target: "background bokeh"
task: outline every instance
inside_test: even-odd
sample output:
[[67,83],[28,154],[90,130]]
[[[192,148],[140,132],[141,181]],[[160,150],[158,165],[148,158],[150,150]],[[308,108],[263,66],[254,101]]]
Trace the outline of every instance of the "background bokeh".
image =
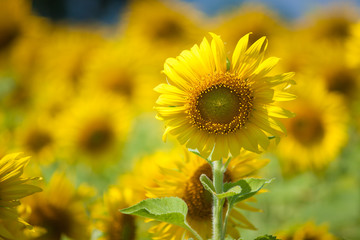
[[[258,231],[242,230],[243,239],[251,239],[262,234],[272,234],[291,230],[311,220],[318,225],[326,224],[330,232],[340,239],[360,239],[360,57],[360,28],[359,1],[287,1],[283,0],[259,1],[210,1],[200,0],[172,1],[58,0],[54,1],[36,0],[2,0],[0,14],[0,156],[13,152],[22,152],[33,157],[24,174],[31,176],[42,176],[44,192],[48,193],[57,188],[61,178],[68,178],[64,192],[75,195],[77,210],[81,204],[83,219],[74,221],[74,225],[86,219],[89,234],[84,238],[98,239],[104,229],[98,222],[107,221],[103,198],[111,186],[131,189],[132,176],[142,178],[135,174],[137,162],[160,151],[168,152],[179,144],[171,138],[165,144],[162,140],[163,123],[155,119],[154,105],[158,96],[152,89],[166,80],[161,72],[165,58],[177,56],[181,51],[201,42],[202,38],[212,32],[219,34],[225,42],[229,56],[240,37],[251,31],[250,43],[265,35],[269,40],[267,55],[282,58],[274,73],[294,71],[297,84],[293,91],[300,97],[286,108],[294,111],[298,117],[285,123],[289,134],[262,156],[272,161],[257,175],[275,180],[267,186],[268,192],[257,196],[258,202],[252,204],[264,213],[244,212],[249,220],[257,227]],[[137,219],[137,239],[152,239],[146,230],[151,223],[144,223],[142,219]],[[46,228],[33,211],[22,215],[26,220],[40,228],[40,236]],[[34,201],[30,196],[23,204],[36,210],[36,204],[51,200]],[[83,239],[66,231],[57,235],[62,239]],[[58,218],[53,212],[48,218]],[[56,198],[50,194],[42,198]]]

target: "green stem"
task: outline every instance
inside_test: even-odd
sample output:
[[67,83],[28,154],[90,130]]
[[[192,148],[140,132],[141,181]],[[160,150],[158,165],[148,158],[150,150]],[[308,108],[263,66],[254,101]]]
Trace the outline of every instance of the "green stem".
[[228,221],[228,218],[230,214],[231,208],[230,204],[229,203],[228,201],[228,205],[224,220],[223,233],[223,238],[225,238],[227,225]]
[[[222,240],[223,238],[222,229],[223,231],[223,207],[224,201],[221,200],[214,196],[213,215],[213,240]],[[213,184],[215,188],[216,193],[219,194],[223,192],[223,176],[224,178],[223,165],[222,160],[218,160],[213,162]]]

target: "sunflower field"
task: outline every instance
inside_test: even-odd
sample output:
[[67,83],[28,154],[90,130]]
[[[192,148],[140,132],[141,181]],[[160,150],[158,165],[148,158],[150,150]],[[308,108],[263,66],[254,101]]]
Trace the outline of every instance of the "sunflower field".
[[[208,240],[360,240],[360,10],[355,3],[326,1],[296,17],[289,18],[280,13],[277,8],[249,1],[237,1],[227,8],[209,14],[196,5],[204,1],[156,0],[130,0],[122,2],[122,8],[111,8],[104,16],[115,19],[110,23],[98,20],[76,21],[70,18],[49,17],[42,13],[41,6],[47,1],[25,0],[0,0],[0,240],[178,240],[187,239]],[[86,12],[85,1],[75,1],[80,14]]]

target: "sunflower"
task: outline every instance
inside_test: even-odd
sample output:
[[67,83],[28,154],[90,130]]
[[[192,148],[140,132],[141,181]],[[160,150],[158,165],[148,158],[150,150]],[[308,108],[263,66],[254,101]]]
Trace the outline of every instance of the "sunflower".
[[93,217],[96,221],[95,226],[104,234],[97,240],[117,240],[121,239],[128,240],[132,240],[136,239],[136,230],[137,228],[135,220],[135,216],[120,213],[119,209],[122,209],[130,206],[133,201],[133,197],[132,190],[127,188],[120,188],[116,186],[112,186],[104,196],[103,202],[94,207]]
[[250,32],[253,32],[249,40],[249,44],[253,44],[255,41],[263,36],[266,36],[272,41],[280,36],[285,36],[288,34],[284,25],[282,24],[283,22],[275,13],[261,5],[245,5],[231,12],[227,12],[221,16],[217,28],[216,26],[216,31],[223,37],[230,48],[234,48],[241,37]]
[[350,36],[346,44],[347,49],[346,53],[347,61],[349,64],[349,65],[358,69],[360,69],[360,60],[358,57],[360,53],[360,22],[358,22],[352,26],[350,30]]
[[90,92],[81,95],[72,102],[72,106],[61,114],[56,120],[55,135],[59,144],[59,149],[63,157],[71,161],[75,159],[80,161],[85,160],[89,163],[94,166],[100,167],[104,166],[112,160],[117,159],[120,153],[130,128],[131,120],[131,112],[125,103],[125,99],[113,98],[112,96],[103,94],[93,94]]
[[44,116],[39,113],[35,113],[35,115],[27,116],[21,124],[17,128],[14,136],[15,148],[23,149],[30,153],[33,156],[35,156],[37,162],[45,163],[49,163],[53,161],[55,156],[55,151],[56,147],[53,128],[53,122],[48,117]]
[[348,113],[343,100],[341,96],[333,93],[326,91],[320,81],[314,81],[310,84],[304,80],[300,81],[295,90],[298,96],[297,100],[290,103],[286,106],[294,110],[297,116],[284,122],[288,132],[287,137],[281,140],[277,148],[277,152],[283,166],[284,173],[291,173],[311,169],[316,170],[320,170],[327,166],[327,164],[335,159],[346,142],[348,137],[347,130]]
[[[212,196],[203,187],[199,179],[201,174],[205,174],[212,179],[212,172],[211,167],[208,162],[194,154],[185,152],[185,160],[178,156],[169,155],[166,159],[169,161],[163,164],[156,173],[152,173],[156,176],[156,186],[150,186],[146,188],[148,192],[147,196],[152,198],[156,197],[178,197],[183,199],[188,206],[187,222],[205,239],[211,238],[212,201]],[[257,170],[267,164],[268,160],[261,160],[257,159],[258,156],[254,153],[242,151],[240,156],[232,159],[224,176],[224,181],[229,182],[234,182],[246,177],[253,177]],[[238,228],[256,229],[241,213],[242,210],[259,211],[259,210],[251,206],[246,202],[239,202],[231,212],[228,224],[228,234],[236,239],[239,238]],[[169,239],[169,235],[175,240],[186,239],[193,236],[180,227],[166,223],[159,223],[149,230],[156,239]],[[245,201],[255,201],[254,197]]]
[[296,228],[286,232],[281,232],[276,236],[281,240],[309,240],[307,239],[316,240],[334,240],[338,239],[328,231],[328,227],[326,225],[322,225],[318,226],[313,222],[308,222],[300,226],[296,227]]
[[161,94],[156,102],[157,118],[164,121],[166,126],[164,137],[169,133],[175,135],[180,143],[192,149],[198,149],[202,156],[207,157],[212,153],[212,160],[217,160],[228,157],[229,151],[234,156],[238,155],[241,148],[256,152],[266,149],[269,144],[268,135],[279,136],[286,131],[278,119],[291,117],[292,113],[273,104],[278,101],[285,101],[294,99],[294,95],[284,91],[283,87],[289,84],[294,74],[288,73],[271,76],[267,76],[268,72],[276,65],[279,59],[271,57],[263,61],[264,53],[267,46],[266,38],[262,37],[247,49],[249,34],[240,39],[235,49],[231,62],[227,59],[223,43],[219,36],[211,34],[213,38],[211,45],[205,37],[200,46],[196,45],[189,51],[183,51],[176,59],[172,58],[167,59],[164,66],[164,72],[167,77],[168,84],[160,84],[154,89]]
[[4,1],[1,8],[0,13],[0,54],[6,50],[14,44],[18,38],[21,35],[25,28],[26,19],[29,17],[31,9],[31,5],[28,1],[22,0],[15,0],[11,1]]
[[193,7],[183,2],[177,1],[172,1],[150,0],[146,1],[136,0],[130,3],[128,7],[128,11],[121,20],[123,31],[126,38],[137,39],[141,39],[141,44],[146,48],[152,49],[155,47],[161,51],[151,52],[151,58],[157,57],[161,58],[165,57],[164,54],[174,53],[186,46],[191,46],[190,44],[203,34],[204,32],[202,25],[203,20],[200,12],[196,11]]
[[26,220],[32,225],[43,230],[43,235],[35,238],[38,240],[60,240],[63,235],[69,238],[81,240],[89,239],[89,223],[87,214],[84,207],[84,193],[78,189],[75,188],[69,179],[67,179],[63,173],[57,172],[54,174],[42,193],[26,198],[24,203],[28,205],[31,209],[31,212]]
[[311,36],[314,41],[319,42],[329,42],[336,45],[337,44],[341,45],[347,40],[350,35],[350,30],[352,25],[358,18],[358,13],[355,7],[349,3],[346,4],[342,3],[336,3],[320,10],[314,11],[309,15],[304,17],[303,24],[305,26],[303,34]]
[[28,226],[18,215],[16,207],[20,205],[20,199],[33,194],[41,191],[41,188],[27,183],[32,180],[36,180],[36,178],[25,178],[21,177],[25,166],[26,166],[29,161],[29,157],[21,157],[21,154],[18,153],[14,154],[9,154],[3,157],[0,161],[0,194],[1,198],[0,203],[0,239],[16,239],[15,237],[16,231],[13,230]]
[[[101,48],[97,49],[92,56],[88,58],[88,62],[84,68],[84,76],[80,80],[81,88],[96,92],[103,92],[117,97],[124,98],[135,107],[142,109],[151,109],[151,104],[156,98],[155,94],[147,90],[160,82],[157,79],[158,73],[157,66],[152,63],[144,63],[143,56],[145,56],[144,49],[141,45],[136,45],[131,41],[118,38],[116,42],[112,41],[103,44]],[[136,52],[133,51],[137,48]]]

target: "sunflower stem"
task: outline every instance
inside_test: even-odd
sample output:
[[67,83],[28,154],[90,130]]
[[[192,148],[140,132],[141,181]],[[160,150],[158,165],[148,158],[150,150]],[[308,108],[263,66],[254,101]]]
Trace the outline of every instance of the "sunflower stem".
[[[212,222],[213,228],[213,240],[220,240],[224,239],[223,236],[222,229],[223,231],[223,206],[224,202],[222,199],[218,199],[215,195],[214,197],[213,212],[213,218]],[[223,176],[224,178],[223,165],[222,160],[218,160],[213,162],[213,184],[215,188],[216,193],[219,194],[223,192]]]
[[223,231],[223,240],[225,237],[227,226],[228,220],[229,214],[230,216],[231,207],[232,206],[228,205],[228,208],[227,208],[224,220]]

